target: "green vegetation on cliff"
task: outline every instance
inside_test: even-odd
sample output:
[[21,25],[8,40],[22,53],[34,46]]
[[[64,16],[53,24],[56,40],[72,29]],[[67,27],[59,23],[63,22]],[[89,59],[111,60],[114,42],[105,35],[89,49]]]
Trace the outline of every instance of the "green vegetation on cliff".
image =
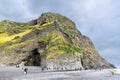
[[[69,38],[73,38],[74,37],[76,33],[75,30],[71,30],[74,29],[74,25],[72,22],[72,25],[70,20],[67,21],[63,19],[68,19],[64,17],[60,17],[59,14],[58,14],[54,16],[52,15],[54,14],[48,13],[50,14],[45,14],[38,19],[38,24],[32,25],[33,26],[29,25],[26,25],[29,23],[18,23],[7,20],[5,20],[1,22],[0,23],[0,46],[3,46],[5,43],[10,42],[11,42],[11,45],[6,46],[5,50],[6,49],[9,50],[17,48],[21,46],[27,45],[28,43],[32,41],[32,42],[36,41],[37,42],[41,42],[46,45],[49,45],[48,48],[45,49],[44,54],[45,55],[47,56],[45,57],[52,57],[56,55],[58,55],[62,53],[67,54],[75,54],[80,53],[80,48],[73,44],[74,43],[69,43],[66,38],[66,37],[63,36],[64,33],[66,34],[67,34]],[[50,32],[48,31],[49,32],[47,36],[46,34],[43,38],[34,38],[36,39],[27,40],[23,42],[19,42],[22,38],[28,34],[29,34],[36,30],[40,30],[40,31],[44,30],[53,26],[52,24],[58,24],[59,29],[60,29],[65,33],[60,32],[58,31],[54,31],[54,30]],[[68,26],[71,29],[67,29]],[[67,24],[63,24],[63,22],[65,23]]]
[[[109,63],[108,63],[100,57],[91,41],[88,37],[82,35],[77,29],[74,23],[66,17],[59,14],[48,12],[50,13],[46,13],[42,14],[39,18],[25,23],[21,23],[12,21],[6,20],[0,22],[0,64],[13,65],[17,64],[26,65],[37,65],[41,66],[58,65],[64,64],[69,65],[70,63],[70,67],[69,68],[76,65],[78,69],[79,67],[80,69],[80,65],[77,64],[81,62],[81,66],[83,66],[85,68],[94,68],[97,66],[101,66],[110,67]],[[55,63],[54,61],[55,61],[59,61]],[[54,60],[53,61],[49,61],[52,60]],[[65,61],[69,60],[68,61],[68,62]]]

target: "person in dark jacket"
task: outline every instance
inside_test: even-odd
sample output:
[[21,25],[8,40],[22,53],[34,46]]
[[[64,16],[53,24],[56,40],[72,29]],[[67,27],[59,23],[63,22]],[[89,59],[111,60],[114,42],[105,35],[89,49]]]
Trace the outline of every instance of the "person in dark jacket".
[[27,74],[28,70],[28,68],[24,68],[24,73]]

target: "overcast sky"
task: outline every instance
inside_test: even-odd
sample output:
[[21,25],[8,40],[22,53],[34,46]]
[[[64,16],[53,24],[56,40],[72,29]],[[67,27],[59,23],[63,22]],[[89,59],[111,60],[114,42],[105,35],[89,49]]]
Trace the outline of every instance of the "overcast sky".
[[79,29],[82,34],[88,36],[92,40],[95,45],[96,48],[102,57],[103,57],[110,62],[116,65],[116,66],[120,66],[120,25],[120,0],[0,0],[0,20],[8,19],[10,20],[22,22],[25,21],[30,21],[30,20],[38,18],[42,13],[47,12],[52,12],[59,13],[65,16],[66,16],[76,23],[77,28]]

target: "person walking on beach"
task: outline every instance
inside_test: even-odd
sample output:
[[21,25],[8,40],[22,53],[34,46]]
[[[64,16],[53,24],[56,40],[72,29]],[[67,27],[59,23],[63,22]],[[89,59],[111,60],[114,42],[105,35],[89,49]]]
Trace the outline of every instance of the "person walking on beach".
[[16,68],[19,68],[20,67],[18,63],[16,66]]
[[28,70],[28,68],[24,68],[24,73],[27,74]]
[[44,71],[44,67],[42,67],[42,71]]
[[113,69],[111,69],[112,76],[113,75],[114,75],[115,70]]

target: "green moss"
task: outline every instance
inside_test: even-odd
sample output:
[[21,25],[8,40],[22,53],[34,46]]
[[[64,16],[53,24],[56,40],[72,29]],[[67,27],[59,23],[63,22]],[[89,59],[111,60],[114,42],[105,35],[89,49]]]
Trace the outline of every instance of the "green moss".
[[75,36],[76,32],[72,30],[69,30],[65,32],[70,36],[68,37],[73,38]]
[[42,25],[42,27],[45,27],[50,25],[54,23],[54,21],[50,21],[52,22],[48,22]]
[[70,54],[76,54],[80,53],[81,50],[79,50],[81,49],[75,46],[69,45],[61,45],[57,47],[59,48],[57,49],[65,51],[65,53]]
[[16,48],[21,46],[25,46],[25,45],[30,43],[36,40],[37,39],[30,39],[32,40],[28,40],[24,42],[18,43],[14,43],[11,45],[6,47],[5,49],[8,50]]
[[63,50],[59,50],[58,47],[59,46],[52,46],[48,47],[47,49],[45,49],[43,57],[44,56],[47,58],[54,58],[56,56],[61,55],[65,53]]
[[62,34],[58,32],[53,31],[48,34],[50,35],[43,37],[45,38],[39,39],[40,42],[44,42],[46,44],[51,43],[49,42],[54,43],[58,44],[57,45],[61,44],[65,44],[68,43]]
[[31,28],[33,26],[25,25],[23,23],[23,27],[22,25],[21,27],[22,23],[21,24],[20,26],[18,23],[11,21],[7,20],[3,20],[5,21],[1,21],[0,24],[0,33],[4,33],[5,32],[9,34],[10,35],[12,35],[20,33],[25,31]]
[[37,30],[42,30],[50,27],[50,25],[51,25],[55,22],[53,21],[46,23],[41,25],[39,24],[32,26],[30,29],[34,30],[39,29]]
[[75,30],[74,29],[73,25],[71,26],[66,25],[68,26],[66,26],[60,23],[58,23],[58,24],[60,28],[64,33],[68,34],[69,37],[72,38],[76,35],[74,34],[77,34]]
[[18,43],[14,44],[11,45],[6,47],[6,48],[4,49],[9,50],[16,48],[20,46],[23,46],[27,43],[23,42],[22,43]]
[[61,45],[49,46],[49,47],[45,49],[43,57],[44,56],[48,58],[52,58],[59,55],[65,54],[72,55],[70,54],[75,55],[82,53],[81,52],[80,48],[74,45],[70,44],[65,44],[67,45]]
[[44,37],[46,38],[39,39],[39,42],[43,42],[44,44],[48,44],[50,42],[51,38],[50,36],[48,37]]
[[[68,43],[66,39],[64,37],[60,32],[53,31],[49,33],[49,35],[39,40],[39,42],[41,42],[50,46],[46,48],[44,52],[44,56],[46,56],[48,58],[56,56],[54,55],[68,54],[77,54],[81,53],[81,52],[80,48],[73,44]],[[51,44],[55,43],[54,44],[54,45]]]
[[10,37],[8,33],[4,33],[0,34],[0,43],[1,45],[7,42],[15,42],[16,40],[15,39],[18,35],[19,37],[19,38],[29,33],[30,31],[31,33],[31,30],[27,30],[25,31],[14,35],[10,35]]

